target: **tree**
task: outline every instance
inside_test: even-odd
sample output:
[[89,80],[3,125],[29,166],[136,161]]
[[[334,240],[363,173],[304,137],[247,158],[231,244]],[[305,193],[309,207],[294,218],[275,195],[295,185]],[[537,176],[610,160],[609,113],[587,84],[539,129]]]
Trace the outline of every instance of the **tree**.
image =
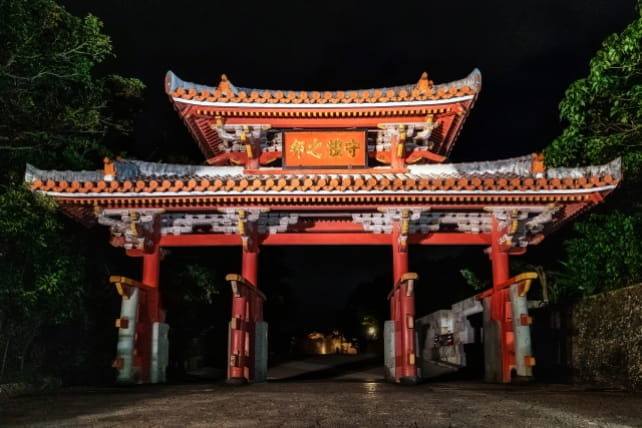
[[65,322],[81,314],[88,274],[83,267],[83,251],[78,229],[66,230],[65,222],[57,215],[54,201],[42,196],[32,194],[23,184],[25,162],[31,162],[42,168],[75,169],[90,167],[111,151],[103,144],[107,137],[127,132],[131,124],[132,112],[137,110],[144,86],[139,80],[116,75],[98,76],[93,69],[112,54],[110,38],[101,33],[102,22],[90,15],[83,18],[74,17],[53,0],[0,0],[0,279],[0,381],[10,368],[25,369],[31,345],[43,326]]
[[548,166],[572,166],[605,163],[617,157],[622,157],[624,181],[606,205],[574,225],[574,235],[566,242],[567,260],[562,262],[562,269],[553,276],[553,286],[565,293],[586,295],[642,281],[642,207],[639,188],[642,183],[642,15],[621,32],[608,37],[591,61],[589,75],[575,82],[568,88],[560,105],[560,116],[568,125],[560,136],[544,150]]
[[91,14],[81,19],[71,15],[52,0],[0,0],[0,39],[4,45],[0,52],[0,151],[3,167],[22,170],[24,160],[38,163],[43,168],[57,167],[86,168],[93,159],[100,160],[108,150],[100,143],[109,132],[126,132],[131,124],[131,107],[137,107],[132,101],[140,98],[144,86],[139,80],[115,75],[96,77],[92,69],[111,55],[111,45],[109,37],[101,33],[102,22]]
[[589,75],[572,83],[565,93],[565,97],[560,104],[560,118],[569,124],[563,132],[545,151],[547,162],[554,166],[563,166],[605,163],[621,155],[627,181],[640,179],[642,165],[642,16],[626,27],[621,33],[612,35],[604,41],[602,47],[591,61]]
[[640,232],[642,231],[642,216],[625,214],[618,210],[606,214],[595,214],[585,221],[578,222],[575,228],[576,236],[567,241],[565,245],[568,256],[568,260],[563,263],[564,268],[554,276],[556,289],[565,290],[577,290],[584,295],[590,295],[594,293],[635,283],[641,279],[642,261],[642,241]]
[[68,321],[78,315],[81,310],[79,303],[84,288],[85,272],[77,267],[84,259],[66,248],[65,238],[61,231],[62,227],[55,214],[56,206],[51,199],[29,193],[17,187],[12,187],[0,197],[0,249],[0,273],[2,280],[0,287],[0,328],[2,348],[0,374],[5,371],[7,364],[20,371],[24,369],[28,351],[42,326]]

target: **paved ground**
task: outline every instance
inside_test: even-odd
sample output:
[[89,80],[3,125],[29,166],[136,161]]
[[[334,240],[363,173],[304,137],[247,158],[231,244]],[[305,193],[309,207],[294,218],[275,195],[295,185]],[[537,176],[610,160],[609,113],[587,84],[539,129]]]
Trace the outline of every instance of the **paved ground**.
[[308,357],[304,359],[285,362],[268,369],[268,380],[276,381],[291,380],[302,380],[338,378],[344,376],[350,376],[355,379],[360,379],[364,381],[372,381],[383,380],[383,371],[381,368],[381,359],[374,354],[361,354],[357,355],[324,355]]
[[561,385],[492,385],[475,382],[429,382],[416,386],[401,386],[381,382],[381,368],[363,367],[342,372],[324,371],[326,378],[314,380],[320,372],[306,378],[301,376],[289,381],[282,380],[242,387],[231,387],[221,383],[101,388],[68,389],[56,394],[16,398],[0,401],[0,426],[91,426],[100,427],[211,426],[220,427],[325,426],[397,426],[414,427],[433,426],[474,427],[550,427],[627,426],[642,427],[642,395],[614,391],[596,391]]

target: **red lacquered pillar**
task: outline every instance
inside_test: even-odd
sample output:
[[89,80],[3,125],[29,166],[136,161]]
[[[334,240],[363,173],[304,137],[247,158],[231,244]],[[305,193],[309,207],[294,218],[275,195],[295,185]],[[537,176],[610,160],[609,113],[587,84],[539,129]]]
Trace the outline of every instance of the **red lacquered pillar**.
[[258,249],[254,248],[249,248],[242,252],[242,270],[241,275],[247,280],[256,286],[258,278]]
[[[254,379],[255,361],[255,331],[256,321],[263,321],[263,303],[256,293],[252,293],[247,296],[246,309],[245,350],[247,357],[245,364],[244,375],[248,381]],[[242,265],[242,276],[257,288],[258,286],[258,257],[259,251],[257,245],[251,245],[243,252]]]
[[393,228],[393,241],[392,245],[393,251],[393,285],[395,289],[391,298],[392,318],[395,322],[395,381],[402,383],[418,383],[415,353],[415,332],[414,328],[415,306],[414,290],[410,288],[407,281],[403,281],[397,289],[396,285],[404,274],[408,273],[408,256],[407,245],[400,243],[400,227],[399,222],[395,222]]
[[148,294],[148,307],[150,322],[162,322],[163,320],[160,298],[159,288],[160,276],[160,266],[161,258],[160,249],[157,245],[153,252],[148,254],[143,254],[142,283],[150,287]]
[[498,286],[510,278],[510,273],[509,254],[501,249],[500,242],[501,235],[497,220],[493,217],[492,241],[490,251],[490,258],[492,267],[493,287],[493,293],[490,298],[491,319],[498,322],[499,330],[498,341],[500,362],[501,366],[497,381],[506,383],[511,381],[511,366],[514,365],[513,345],[512,318],[510,303],[510,292],[508,288],[501,289]]
[[[262,301],[254,294],[243,291],[237,296],[233,296],[232,303],[232,318],[230,324],[230,336],[228,370],[228,382],[234,384],[246,383],[253,377],[254,363],[254,325],[256,321],[263,319]],[[241,276],[257,287],[258,271],[258,248],[249,246],[242,249],[242,261]]]
[[161,255],[159,246],[155,246],[151,253],[143,254],[142,273],[142,283],[148,287],[140,291],[139,306],[139,316],[136,328],[137,337],[136,340],[136,359],[140,363],[141,381],[145,383],[151,381],[150,371],[151,371],[153,323],[158,322],[162,322],[161,307],[159,290],[160,268]]

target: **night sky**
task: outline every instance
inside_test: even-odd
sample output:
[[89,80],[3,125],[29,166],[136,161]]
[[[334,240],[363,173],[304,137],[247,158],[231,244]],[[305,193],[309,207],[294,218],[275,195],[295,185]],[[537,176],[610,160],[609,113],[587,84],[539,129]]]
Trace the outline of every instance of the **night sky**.
[[[173,159],[194,162],[202,161],[202,156],[163,91],[164,74],[170,69],[184,80],[215,86],[224,72],[236,86],[292,90],[327,90],[383,87],[416,82],[424,70],[436,84],[463,78],[476,67],[482,71],[482,92],[450,156],[453,162],[494,159],[517,156],[540,150],[561,132],[557,107],[568,85],[588,72],[588,62],[607,35],[622,30],[635,17],[634,0],[584,0],[458,1],[388,2],[384,4],[363,1],[283,2],[128,0],[93,1],[75,0],[62,2],[76,15],[91,13],[104,20],[104,32],[112,37],[115,55],[100,70],[140,78],[147,86],[144,110],[138,119],[127,155],[145,160]],[[307,313],[302,325],[329,327],[333,317],[318,325],[320,317],[309,315],[345,303],[357,283],[367,282],[390,271],[388,250],[345,247],[265,250],[265,256],[286,265],[288,273],[279,279],[291,286],[293,296],[306,296],[316,304],[299,308],[298,318]],[[411,248],[411,269],[417,270],[441,255],[448,261],[453,254],[483,256],[480,250]],[[324,288],[300,286],[307,281],[322,284]],[[310,263],[310,259],[331,261],[324,264]],[[344,267],[348,259],[354,266]]]

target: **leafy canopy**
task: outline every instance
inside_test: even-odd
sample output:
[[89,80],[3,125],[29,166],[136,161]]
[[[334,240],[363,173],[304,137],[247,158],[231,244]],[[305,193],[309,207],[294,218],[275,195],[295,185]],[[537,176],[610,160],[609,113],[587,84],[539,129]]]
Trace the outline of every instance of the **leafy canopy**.
[[566,92],[564,98],[560,104],[560,118],[568,123],[561,136],[545,149],[547,163],[552,166],[572,166],[605,163],[620,155],[623,159],[623,166],[628,179],[638,180],[642,172],[642,16],[629,25],[620,33],[609,36],[590,62],[590,70],[588,76],[572,83]]
[[577,223],[575,227],[576,236],[565,243],[568,260],[562,263],[563,269],[553,275],[556,290],[573,291],[582,295],[587,295],[632,284],[642,279],[642,240],[639,235],[642,230],[642,216],[628,215],[618,211],[605,214],[600,213],[592,215],[589,219]]
[[46,168],[86,168],[109,151],[100,143],[109,132],[126,132],[131,124],[132,109],[137,107],[135,101],[141,97],[144,86],[139,80],[115,75],[96,77],[92,71],[94,67],[112,55],[110,38],[101,33],[102,22],[92,14],[80,19],[72,15],[52,0],[0,0],[0,40],[3,46],[0,50],[0,159],[3,169],[22,170],[25,160]]
[[561,135],[544,150],[549,166],[570,166],[605,163],[617,157],[622,157],[624,178],[622,183],[602,208],[574,224],[574,234],[565,244],[568,259],[562,262],[562,269],[553,276],[553,286],[560,295],[586,295],[642,281],[642,210],[640,187],[642,183],[642,15],[620,32],[608,37],[591,61],[589,75],[570,84],[560,105],[560,116],[568,125]]
[[83,302],[91,273],[85,270],[83,231],[69,230],[56,212],[55,200],[30,193],[23,183],[25,163],[30,162],[41,168],[64,169],[82,169],[100,161],[108,151],[105,139],[128,131],[144,87],[140,80],[113,75],[100,77],[95,75],[94,68],[111,55],[111,43],[109,37],[101,33],[102,23],[96,17],[89,15],[83,18],[74,17],[53,0],[0,0],[0,279],[0,368],[0,382],[10,373],[30,365],[30,350],[44,326],[60,324],[79,317],[83,312]]

